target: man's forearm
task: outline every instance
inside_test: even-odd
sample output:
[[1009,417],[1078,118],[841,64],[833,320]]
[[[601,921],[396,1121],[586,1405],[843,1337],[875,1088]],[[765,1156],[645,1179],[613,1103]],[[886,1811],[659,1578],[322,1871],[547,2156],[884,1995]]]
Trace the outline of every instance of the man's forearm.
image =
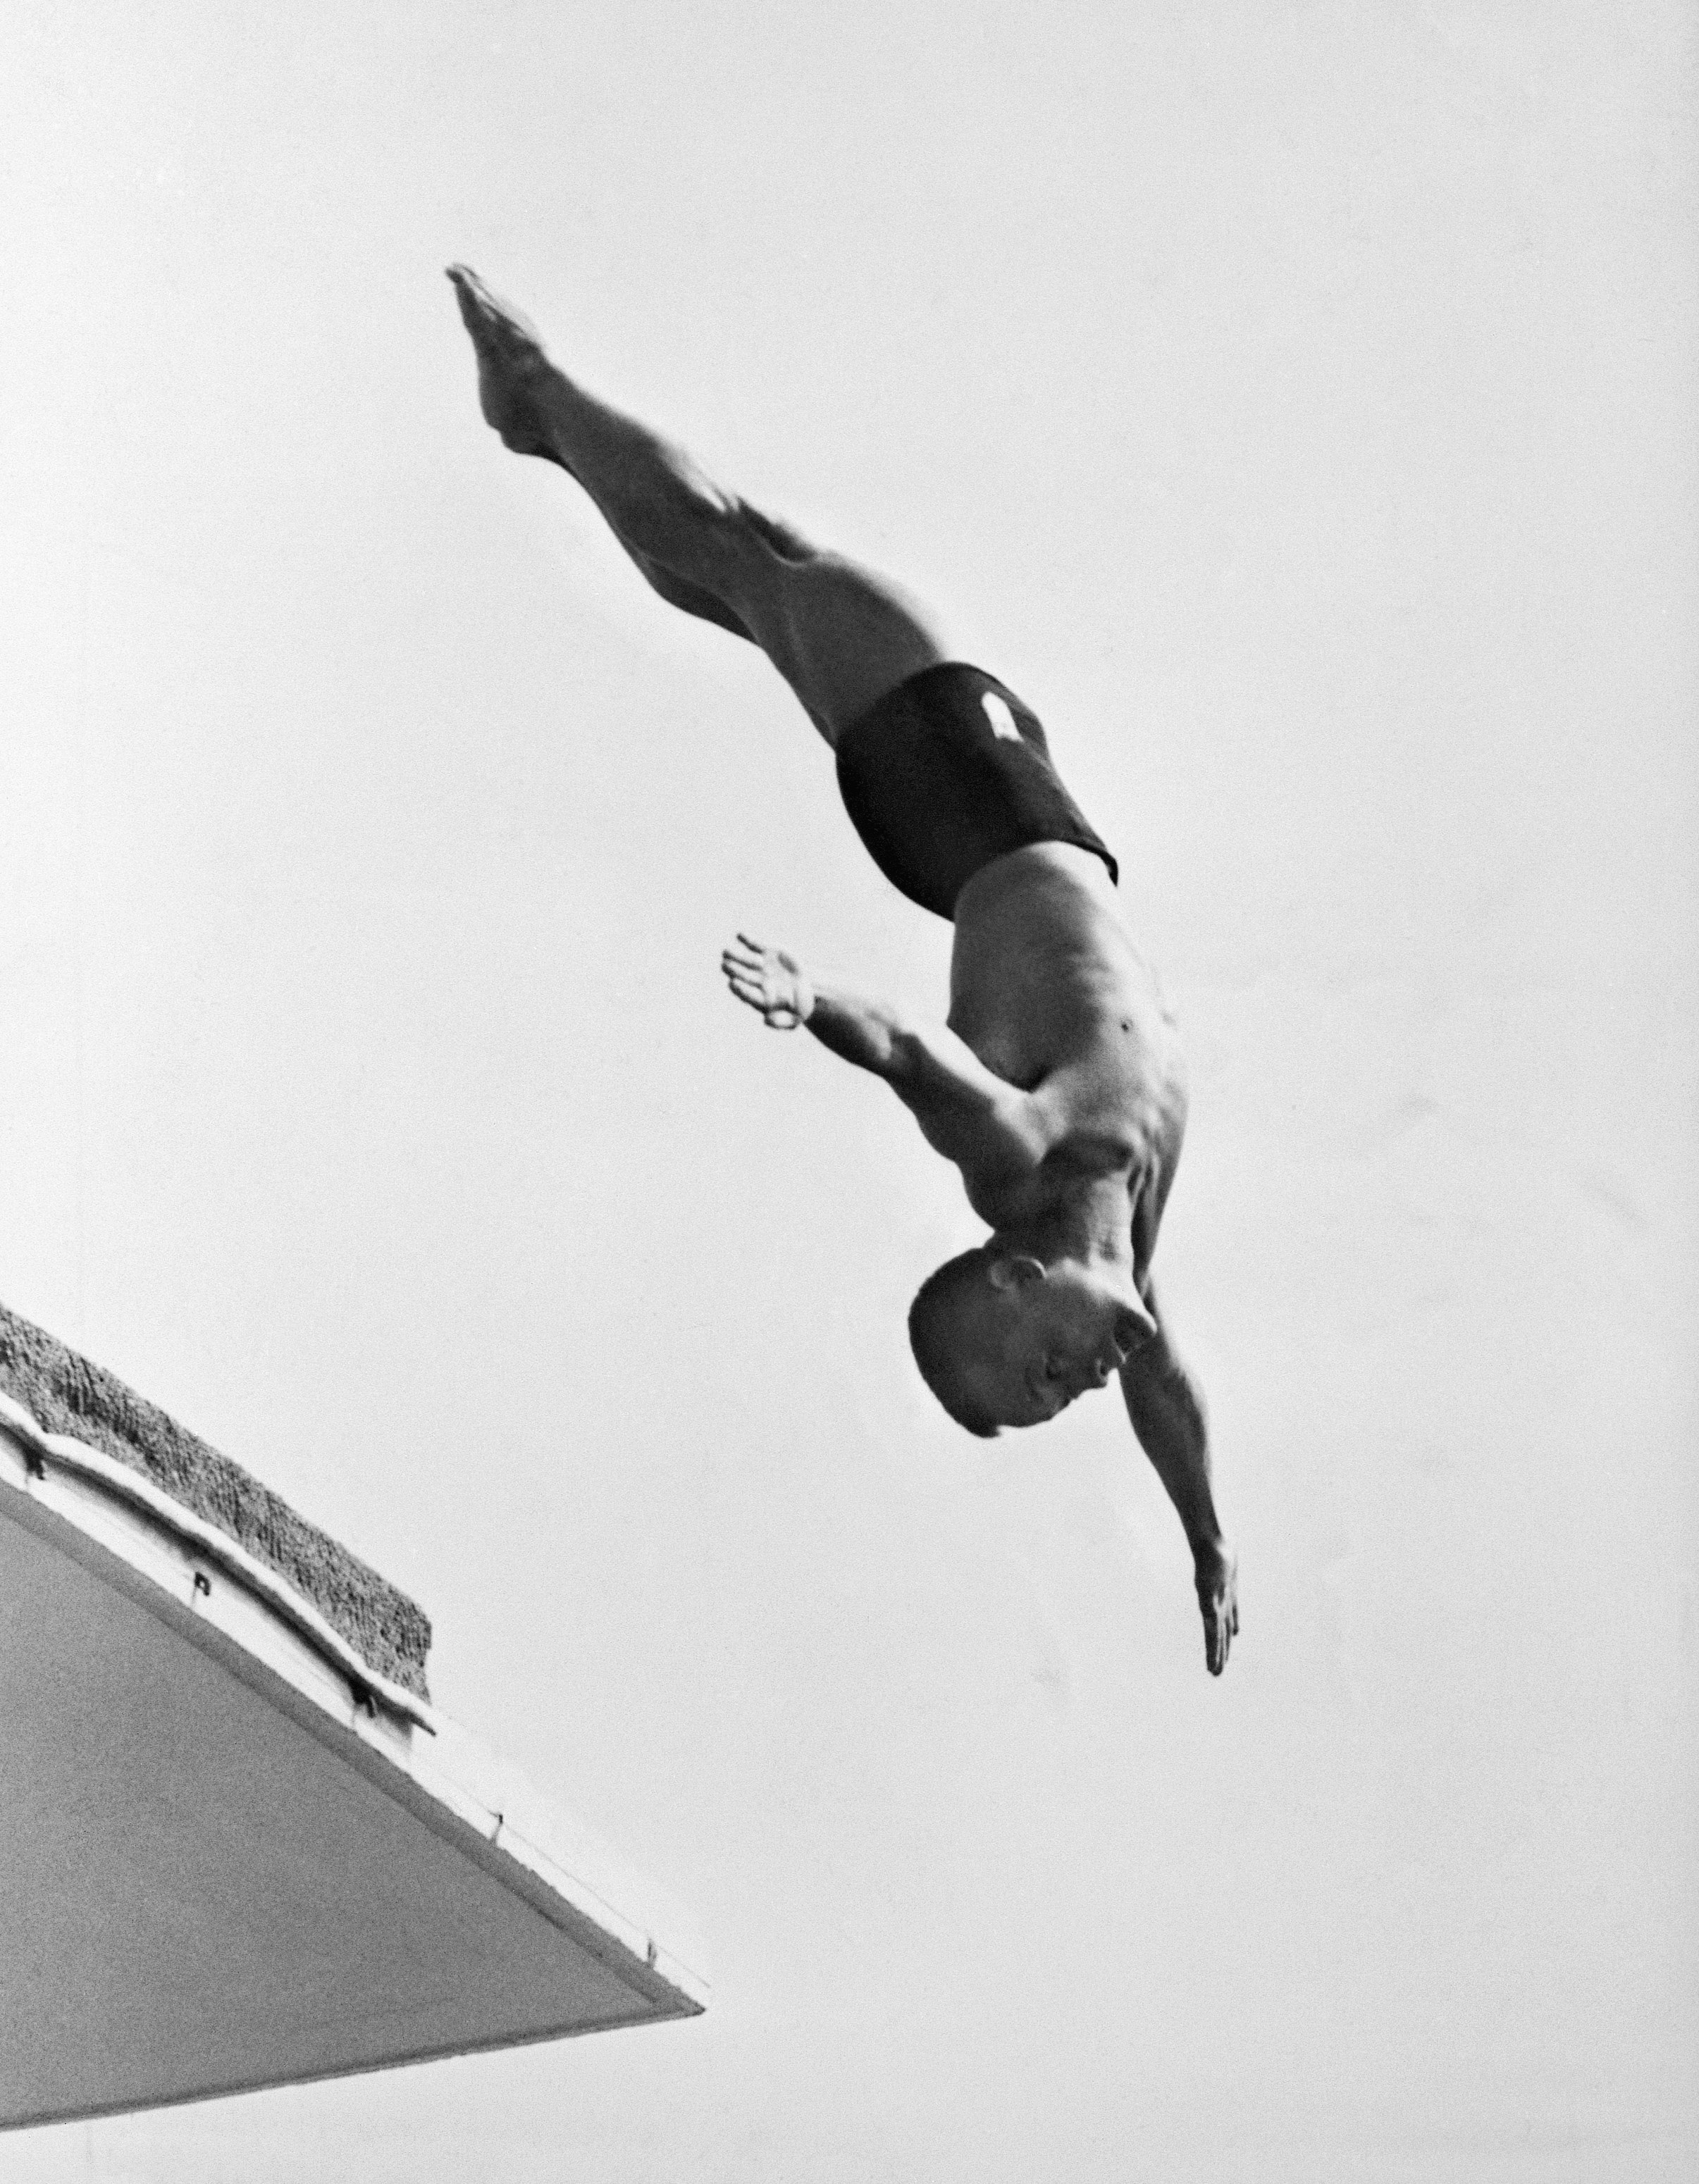
[[[1158,1334],[1129,1357],[1120,1375],[1131,1423],[1181,1519],[1193,1557],[1195,1587],[1204,1625],[1207,1664],[1212,1675],[1222,1673],[1239,1626],[1236,1557],[1223,1535],[1213,1499],[1207,1423],[1201,1396],[1171,1344],[1159,1310]],[[1147,1301],[1155,1309],[1154,1294],[1146,1289]]]
[[1175,1507],[1193,1551],[1220,1548],[1223,1535],[1213,1499],[1207,1419],[1200,1393],[1163,1334],[1149,1349],[1134,1354],[1120,1374],[1128,1414],[1136,1435]]
[[830,1051],[855,1066],[894,1083],[908,1065],[908,1027],[891,1008],[882,1003],[863,999],[835,984],[814,983],[813,987],[813,1006],[806,1018],[806,1028]]
[[982,1176],[1027,1170],[1039,1163],[1048,1145],[1047,1123],[1032,1095],[996,1075],[947,1024],[925,1024],[903,1017],[885,1003],[868,1000],[832,983],[816,983],[796,958],[740,933],[736,945],[722,951],[722,968],[735,997],[760,1012],[770,1028],[788,1031],[803,1024],[821,1044],[841,1058],[883,1079],[910,1109],[930,1144],[947,1157]]

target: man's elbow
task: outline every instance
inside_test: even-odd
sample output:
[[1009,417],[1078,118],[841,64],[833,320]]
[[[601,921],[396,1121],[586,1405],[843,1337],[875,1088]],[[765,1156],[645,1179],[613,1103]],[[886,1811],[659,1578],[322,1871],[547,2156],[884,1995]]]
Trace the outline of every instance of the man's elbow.
[[894,1088],[905,1090],[924,1090],[927,1085],[931,1060],[924,1036],[916,1029],[891,1017],[883,1024],[883,1073]]

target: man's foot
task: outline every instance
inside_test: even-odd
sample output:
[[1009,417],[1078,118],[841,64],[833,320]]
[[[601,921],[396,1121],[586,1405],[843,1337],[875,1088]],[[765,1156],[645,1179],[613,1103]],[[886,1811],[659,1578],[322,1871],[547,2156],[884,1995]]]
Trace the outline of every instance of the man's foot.
[[1227,1663],[1232,1640],[1239,1628],[1237,1594],[1237,1559],[1223,1542],[1194,1551],[1196,1589],[1204,1624],[1207,1666],[1212,1674],[1220,1675]]
[[446,270],[478,356],[480,406],[484,417],[510,450],[550,460],[569,468],[552,443],[546,415],[545,390],[556,375],[537,332],[519,313],[495,295],[469,268],[456,265]]

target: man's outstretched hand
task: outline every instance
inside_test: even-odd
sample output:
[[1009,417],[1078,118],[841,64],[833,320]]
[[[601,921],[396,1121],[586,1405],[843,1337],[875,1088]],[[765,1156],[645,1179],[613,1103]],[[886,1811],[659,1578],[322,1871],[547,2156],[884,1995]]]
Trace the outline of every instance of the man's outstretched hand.
[[761,1014],[768,1028],[791,1030],[806,1022],[814,1006],[814,996],[811,983],[797,961],[785,951],[771,949],[741,933],[735,945],[727,946],[722,953],[722,969],[733,994]]
[[1239,1623],[1237,1594],[1237,1558],[1224,1546],[1211,1551],[1198,1552],[1195,1557],[1195,1584],[1205,1631],[1207,1667],[1212,1674],[1219,1675],[1225,1668]]

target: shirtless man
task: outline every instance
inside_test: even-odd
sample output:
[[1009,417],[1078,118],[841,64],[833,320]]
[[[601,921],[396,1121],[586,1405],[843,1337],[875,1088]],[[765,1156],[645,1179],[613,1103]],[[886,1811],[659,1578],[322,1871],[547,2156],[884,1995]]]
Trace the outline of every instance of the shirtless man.
[[931,614],[890,582],[808,541],[709,480],[686,454],[584,391],[552,364],[534,331],[465,267],[449,272],[478,356],[482,412],[509,448],[553,460],[582,486],[651,587],[663,599],[758,645],[784,677],[834,754],[846,807],[875,861],[904,894],[954,923],[948,1023],[921,1023],[807,972],[793,956],[741,935],[722,959],[730,990],[776,1029],[805,1028],[831,1052],[884,1079],[913,1112],[930,1144],[959,1168],[970,1204],[993,1233],[929,1277],[910,1309],[910,1340],[923,1378],[952,1418],[977,1435],[1042,1423],[1117,1376],[1134,1431],[1175,1505],[1192,1550],[1210,1672],[1221,1673],[1238,1626],[1234,1560],[1216,1520],[1203,1401],[1173,1346],[1149,1271],[1188,1109],[1183,1066],[1172,1019],[1116,914],[1115,861],[1059,781],[1037,719],[998,680],[956,660]]

